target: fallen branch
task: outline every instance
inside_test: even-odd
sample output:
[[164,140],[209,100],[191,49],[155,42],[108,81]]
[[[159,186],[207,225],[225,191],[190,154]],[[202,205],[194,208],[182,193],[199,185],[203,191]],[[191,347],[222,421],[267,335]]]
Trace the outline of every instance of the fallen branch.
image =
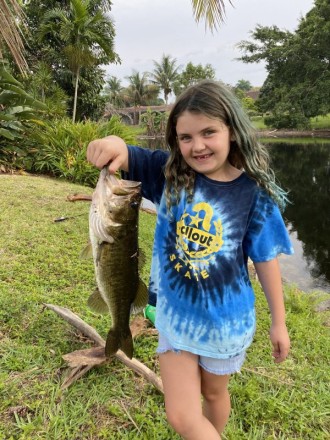
[[[64,359],[69,361],[69,363],[73,368],[72,372],[69,378],[67,378],[63,385],[64,389],[69,386],[94,366],[111,361],[111,359],[105,357],[103,347],[106,345],[104,339],[99,335],[97,331],[69,309],[51,304],[44,304],[44,306],[53,311],[91,340],[95,342],[100,347],[95,347],[90,349],[77,351],[63,356]],[[163,393],[163,385],[161,379],[151,370],[135,358],[129,359],[120,349],[114,356],[131,369],[145,378]]]

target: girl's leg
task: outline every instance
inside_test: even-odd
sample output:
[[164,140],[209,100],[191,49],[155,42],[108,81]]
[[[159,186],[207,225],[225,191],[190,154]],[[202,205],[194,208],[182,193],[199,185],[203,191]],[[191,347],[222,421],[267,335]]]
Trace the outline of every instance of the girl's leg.
[[230,398],[228,390],[228,386],[230,375],[218,375],[212,374],[201,368],[201,391],[204,398],[203,407],[203,412],[204,414],[220,434],[222,433],[229,418],[231,407]]
[[177,353],[169,351],[159,355],[160,365],[160,370],[164,388],[166,413],[169,422],[174,429],[179,434],[186,440],[219,440],[220,436],[210,421],[203,415],[201,401],[201,370],[198,364],[198,356],[184,351]]

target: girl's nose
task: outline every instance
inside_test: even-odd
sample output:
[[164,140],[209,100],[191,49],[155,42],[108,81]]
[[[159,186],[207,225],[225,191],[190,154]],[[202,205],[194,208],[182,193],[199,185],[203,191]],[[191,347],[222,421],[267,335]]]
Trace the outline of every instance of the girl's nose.
[[205,149],[205,145],[202,139],[198,137],[193,139],[193,143],[192,148],[194,152],[199,152],[204,150]]

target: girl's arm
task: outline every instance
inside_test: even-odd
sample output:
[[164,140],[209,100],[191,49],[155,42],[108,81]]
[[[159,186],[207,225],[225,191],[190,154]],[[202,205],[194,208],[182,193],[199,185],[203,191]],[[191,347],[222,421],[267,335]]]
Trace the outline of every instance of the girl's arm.
[[290,341],[285,321],[285,311],[283,294],[281,277],[279,265],[277,258],[267,262],[254,263],[257,274],[267,300],[271,314],[272,320],[272,324],[270,330],[270,337],[273,347],[273,356],[277,364],[285,360],[289,352],[290,346]]
[[90,142],[87,148],[87,160],[96,166],[96,167],[101,168],[109,163],[109,171],[112,175],[119,169],[125,171],[129,171],[128,156],[128,150],[125,142],[120,138],[116,136],[109,136],[102,139],[98,139]]

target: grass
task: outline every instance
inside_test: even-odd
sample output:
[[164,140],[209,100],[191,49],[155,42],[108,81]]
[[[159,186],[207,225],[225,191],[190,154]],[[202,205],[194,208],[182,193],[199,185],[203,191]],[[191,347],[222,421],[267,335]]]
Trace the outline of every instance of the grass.
[[[91,193],[92,189],[53,179],[23,175],[0,175],[1,201],[0,226],[0,375],[0,438],[6,440],[73,440],[130,439],[163,440],[180,438],[169,428],[166,420],[162,395],[143,379],[135,374],[117,360],[92,370],[64,392],[60,387],[67,370],[61,355],[90,346],[89,342],[53,313],[43,309],[42,303],[46,302],[68,307],[95,328],[104,338],[109,327],[109,318],[92,313],[86,306],[86,301],[95,284],[92,262],[79,259],[79,253],[88,240],[88,202],[66,202],[67,195],[75,193]],[[330,435],[329,368],[330,348],[328,327],[323,325],[328,315],[312,313],[312,306],[318,296],[301,294],[294,286],[286,287],[288,322],[293,346],[291,356],[284,364],[274,365],[270,357],[270,347],[267,338],[269,319],[265,300],[257,284],[255,284],[259,322],[255,339],[242,373],[233,377],[230,386],[233,408],[230,421],[223,436],[223,440],[300,439],[328,439]],[[157,337],[145,334],[135,339],[135,357],[159,374],[156,352]],[[155,217],[142,211],[140,226],[140,242],[148,261],[142,272],[144,280],[148,280]],[[56,223],[54,219],[63,216],[72,217],[65,221]]]
[[311,119],[311,125],[313,129],[330,129],[330,114],[328,114],[324,116],[319,116],[312,118]]
[[[311,129],[330,129],[330,114],[328,114],[324,116],[318,116],[310,119],[311,125]],[[267,127],[264,123],[264,118],[261,116],[252,116],[251,119],[254,127],[258,130],[262,130],[267,129]]]

